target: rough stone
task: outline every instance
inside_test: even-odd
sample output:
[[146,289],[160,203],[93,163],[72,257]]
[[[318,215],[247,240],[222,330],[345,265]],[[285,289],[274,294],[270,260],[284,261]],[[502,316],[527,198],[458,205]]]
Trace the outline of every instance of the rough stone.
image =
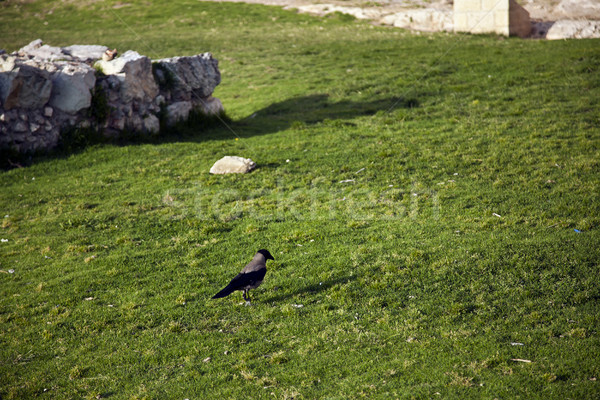
[[0,72],[8,72],[12,71],[15,67],[17,57],[4,54],[0,56]]
[[42,45],[42,39],[38,39],[34,41],[18,50],[17,53],[21,56],[27,56],[32,57],[38,60],[50,61],[69,60],[73,59],[68,55],[63,53],[61,48],[47,45]]
[[29,54],[29,52],[34,51],[39,48],[43,45],[43,43],[42,39],[36,39],[25,46],[18,50],[18,53],[25,55]]
[[417,9],[415,10],[408,10],[385,16],[380,20],[383,24],[406,29],[410,29],[424,31],[453,31],[453,25],[452,12],[434,9]]
[[600,38],[600,21],[572,20],[558,20],[548,30],[546,34],[546,39],[552,40],[565,39],[599,38]]
[[169,105],[166,109],[167,113],[167,125],[173,125],[179,121],[187,119],[192,108],[192,103],[189,101],[183,101],[177,102]]
[[159,93],[158,87],[152,75],[152,63],[149,58],[134,51],[128,50],[122,56],[110,61],[101,60],[97,61],[95,65],[101,68],[104,74],[109,75],[115,75],[121,82],[121,97],[124,102],[130,102],[134,99],[154,99]]
[[19,121],[13,126],[15,132],[26,132],[28,127],[26,123]]
[[73,45],[66,47],[62,48],[62,52],[70,56],[75,59],[85,62],[89,62],[101,59],[104,53],[108,49],[106,46],[96,45]]
[[15,66],[10,72],[4,72],[0,73],[0,100],[5,110],[13,108],[31,109],[43,107],[47,102],[50,96],[52,88],[52,83],[49,75],[47,71],[27,65]]
[[[106,46],[87,46],[77,45],[60,48],[43,45],[42,40],[37,40],[9,55],[0,51],[0,149],[12,148],[22,152],[54,148],[60,139],[60,132],[69,127],[80,127],[97,130],[106,136],[118,137],[123,130],[128,129],[142,133],[158,133],[161,126],[159,116],[164,108],[167,122],[173,124],[180,120],[189,118],[191,110],[198,110],[210,114],[222,112],[223,108],[219,99],[210,96],[220,80],[217,61],[208,53],[190,57],[178,57],[161,61],[163,76],[179,79],[159,89],[150,59],[133,51],[126,52],[122,56],[109,61],[98,60],[98,64],[107,75],[97,74],[90,64],[105,52]],[[97,101],[92,109],[92,92]]]
[[76,113],[82,109],[90,107],[91,103],[91,91],[94,87],[96,81],[94,69],[84,64],[65,64],[62,69],[55,73],[52,77],[53,89],[49,104],[50,106],[61,110],[67,113],[72,114]]
[[218,115],[224,112],[224,108],[220,100],[220,99],[211,96],[202,100],[199,104],[199,108],[204,114],[209,115]]
[[562,19],[567,19],[571,20],[578,19],[600,19],[600,1],[596,0],[562,0],[553,10],[554,15]]
[[375,9],[358,7],[353,7],[331,4],[306,4],[295,7],[300,12],[319,15],[325,15],[338,12],[341,13],[351,15],[358,19],[378,19],[380,15],[379,11]]
[[252,171],[256,166],[255,162],[248,158],[244,158],[236,156],[226,156],[219,160],[211,167],[210,172],[212,174],[246,173]]
[[141,129],[145,132],[154,134],[159,132],[160,128],[160,122],[158,118],[154,115],[150,115],[143,119],[143,129]]
[[157,60],[155,63],[155,73],[158,83],[161,88],[166,88],[170,93],[172,101],[187,101],[205,98],[211,95],[216,87],[221,81],[220,73],[218,69],[218,61],[212,57],[212,53],[206,53],[194,56],[178,57]]

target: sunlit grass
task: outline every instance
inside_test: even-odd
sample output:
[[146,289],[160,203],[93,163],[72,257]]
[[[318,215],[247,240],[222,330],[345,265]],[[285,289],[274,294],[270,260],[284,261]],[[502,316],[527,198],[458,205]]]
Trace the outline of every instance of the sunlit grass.
[[[341,18],[315,18],[263,6],[193,2],[128,2],[127,7],[113,8],[114,2],[66,3],[49,1],[20,4],[0,2],[0,47],[12,51],[41,36],[50,45],[103,44],[123,51],[130,48],[155,58],[211,51],[220,63],[223,81],[216,91],[232,120],[227,124],[182,126],[164,138],[94,145],[72,154],[36,158],[29,165],[0,173],[0,220],[0,395],[4,398],[370,398],[595,398],[599,393],[598,225],[600,221],[599,52],[596,41],[527,41],[484,36],[434,34],[418,35]],[[263,285],[253,293],[254,307],[244,307],[237,293],[219,301],[208,300],[261,248],[268,248],[275,257]],[[207,170],[224,154],[251,157],[259,167],[249,175],[213,176]]]

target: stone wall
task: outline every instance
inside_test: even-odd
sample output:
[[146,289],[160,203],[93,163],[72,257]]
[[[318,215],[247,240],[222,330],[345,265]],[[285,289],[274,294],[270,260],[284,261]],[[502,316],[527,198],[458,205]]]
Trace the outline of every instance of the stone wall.
[[528,12],[513,0],[454,0],[454,31],[459,32],[484,33],[495,33],[506,36],[513,35],[521,37],[527,37],[531,32],[531,23]]
[[112,60],[105,55],[111,52],[104,46],[72,46],[61,48],[44,45],[41,40],[37,40],[10,55],[0,50],[0,150],[10,150],[22,153],[49,150],[59,143],[61,132],[74,128],[87,128],[96,130],[108,136],[117,136],[125,130],[142,133],[158,133],[161,124],[160,117],[167,126],[188,118],[193,110],[215,115],[223,111],[222,103],[211,95],[220,81],[218,63],[209,52],[193,56],[154,60],[130,50]]

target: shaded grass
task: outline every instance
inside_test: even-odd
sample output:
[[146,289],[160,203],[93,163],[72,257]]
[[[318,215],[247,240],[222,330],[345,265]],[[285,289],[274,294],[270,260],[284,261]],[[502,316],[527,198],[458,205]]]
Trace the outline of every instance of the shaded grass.
[[[414,397],[489,398],[592,398],[598,396],[598,234],[599,212],[598,51],[595,41],[546,42],[459,35],[415,35],[336,17],[319,19],[261,6],[188,2],[134,3],[114,10],[111,2],[94,2],[83,6],[48,1],[15,6],[14,2],[1,2],[0,46],[13,50],[40,36],[49,44],[100,43],[123,50],[133,48],[154,58],[211,51],[219,61],[224,82],[216,89],[232,120],[225,126],[182,125],[167,137],[88,147],[72,155],[36,159],[32,165],[0,174],[1,255],[0,349],[0,394],[5,398],[241,398],[377,398]],[[255,306],[242,308],[236,295],[218,302],[207,300],[263,246],[274,254],[265,283],[254,292]],[[246,176],[211,176],[207,171],[217,158],[234,154],[253,158],[259,169]]]

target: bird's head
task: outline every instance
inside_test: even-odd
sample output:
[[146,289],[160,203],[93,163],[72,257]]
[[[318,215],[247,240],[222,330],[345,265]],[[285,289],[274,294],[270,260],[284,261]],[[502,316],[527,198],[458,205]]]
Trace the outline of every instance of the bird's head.
[[274,260],[274,257],[271,255],[269,251],[265,249],[262,249],[257,252],[258,253],[262,254],[265,258],[266,259]]

